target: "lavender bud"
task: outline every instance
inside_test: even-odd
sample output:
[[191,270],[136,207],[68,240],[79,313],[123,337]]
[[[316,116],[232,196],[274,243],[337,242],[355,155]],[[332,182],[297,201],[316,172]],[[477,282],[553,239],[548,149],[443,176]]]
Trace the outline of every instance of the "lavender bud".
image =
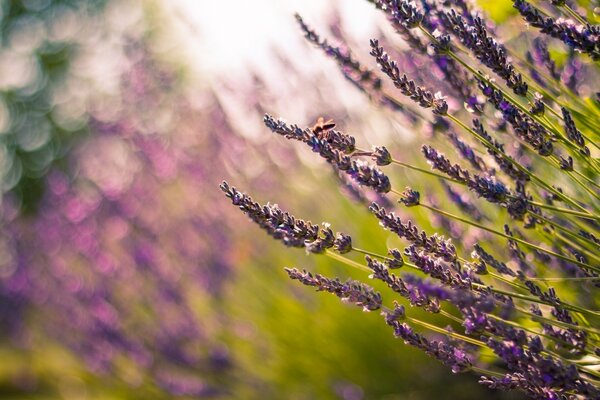
[[352,249],[352,240],[350,236],[340,232],[337,236],[334,242],[334,246],[335,250],[341,254],[349,253]]
[[479,244],[475,244],[474,249],[473,256],[478,259],[485,264],[489,265],[501,274],[506,275],[513,277],[517,276],[515,272],[508,267],[505,263],[501,262],[496,259],[491,255],[484,250]]
[[432,43],[432,47],[435,53],[439,55],[447,54],[449,52],[450,48],[451,39],[449,35],[440,34],[435,32],[434,32],[433,36],[435,37],[437,41]]
[[567,159],[560,157],[560,168],[563,170],[569,171],[573,171],[573,158],[570,156],[568,156]]
[[516,168],[513,163],[505,159],[501,154],[505,154],[504,145],[492,138],[485,129],[482,123],[477,119],[473,119],[473,127],[476,132],[492,144],[493,148],[487,148],[488,154],[492,155],[500,169],[506,174],[514,180],[518,182],[521,181],[526,181],[530,180],[530,176]]
[[[576,127],[574,120],[573,120],[570,112],[565,107],[561,107],[562,114],[564,119],[565,128],[565,132],[568,138],[576,144],[581,148],[585,147],[585,142],[582,134]],[[587,152],[589,156],[589,149]]]
[[542,156],[550,156],[553,152],[553,146],[548,134],[544,127],[507,101],[501,93],[486,82],[480,81],[480,87],[483,93],[494,106],[498,110],[502,113],[504,119],[511,124],[515,133],[522,139],[530,145]]
[[416,191],[409,187],[406,187],[404,191],[403,191],[399,200],[397,201],[408,207],[416,206],[419,205],[420,197],[420,192]]
[[397,269],[401,268],[404,264],[404,261],[401,252],[397,249],[390,249],[392,250],[388,250],[388,254],[393,258],[389,259],[386,259],[386,263],[389,269]]
[[543,101],[543,96],[540,94],[536,92],[534,96],[533,104],[532,105],[530,109],[531,114],[536,115],[544,115],[545,109],[545,105]]

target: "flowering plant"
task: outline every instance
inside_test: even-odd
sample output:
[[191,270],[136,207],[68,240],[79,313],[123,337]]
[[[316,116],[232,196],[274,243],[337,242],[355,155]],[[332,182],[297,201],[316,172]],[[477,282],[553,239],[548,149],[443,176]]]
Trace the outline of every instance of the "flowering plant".
[[[600,285],[600,202],[598,129],[600,125],[599,96],[589,88],[597,77],[600,48],[600,30],[589,22],[578,8],[560,0],[540,8],[519,0],[512,5],[533,29],[520,35],[513,45],[502,41],[501,31],[469,3],[461,0],[440,1],[372,0],[373,5],[383,12],[409,49],[403,50],[383,39],[370,41],[371,55],[386,79],[364,65],[342,44],[335,46],[312,29],[300,16],[295,16],[306,38],[337,62],[344,76],[378,106],[388,110],[391,116],[427,134],[429,143],[420,148],[431,169],[421,167],[413,160],[398,159],[384,145],[362,150],[355,137],[338,129],[335,122],[323,118],[304,128],[266,114],[263,123],[274,133],[306,145],[326,161],[359,201],[366,204],[381,226],[401,239],[405,249],[388,248],[386,254],[363,248],[350,235],[300,219],[272,204],[261,205],[224,181],[220,187],[230,201],[277,241],[334,259],[365,272],[388,288],[382,293],[361,281],[330,278],[298,268],[285,268],[290,278],[368,310],[380,312],[396,337],[436,358],[456,372],[476,373],[480,383],[492,389],[521,390],[534,399],[600,398],[600,315],[597,289]],[[390,178],[390,166],[412,170],[416,179],[404,190],[397,189]],[[425,214],[437,224],[439,232],[430,234],[409,219]],[[417,59],[432,66],[411,79],[401,71]],[[407,305],[438,315],[435,323],[413,316]],[[452,148],[464,164],[455,163],[440,148]],[[560,65],[552,46],[561,46],[566,60]],[[383,231],[379,240],[387,245],[389,237]],[[392,211],[392,200],[397,200],[399,209]]]

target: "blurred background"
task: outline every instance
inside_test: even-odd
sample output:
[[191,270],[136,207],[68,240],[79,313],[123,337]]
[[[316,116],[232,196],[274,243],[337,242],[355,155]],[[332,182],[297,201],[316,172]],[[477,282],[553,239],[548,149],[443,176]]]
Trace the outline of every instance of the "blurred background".
[[[416,145],[409,125],[378,107],[343,78],[334,63],[304,41],[292,15],[299,11],[310,24],[337,40],[343,39],[361,59],[368,61],[368,38],[394,35],[382,16],[365,0],[281,2],[269,0],[223,2],[203,0],[1,0],[0,11],[0,399],[154,399],[173,398],[314,399],[472,399],[502,397],[482,390],[472,375],[456,376],[436,362],[398,342],[376,313],[368,314],[290,282],[282,268],[294,266],[343,277],[355,274],[344,267],[272,241],[231,206],[217,186],[223,180],[253,195],[256,201],[276,203],[300,217],[317,222],[326,221],[376,250],[379,227],[314,154],[269,133],[261,121],[265,111],[302,126],[311,124],[321,115],[334,119],[366,146],[384,143],[397,151]],[[496,21],[504,21],[512,12],[508,1],[504,6],[486,6]],[[415,62],[405,67],[416,73],[422,66]]]

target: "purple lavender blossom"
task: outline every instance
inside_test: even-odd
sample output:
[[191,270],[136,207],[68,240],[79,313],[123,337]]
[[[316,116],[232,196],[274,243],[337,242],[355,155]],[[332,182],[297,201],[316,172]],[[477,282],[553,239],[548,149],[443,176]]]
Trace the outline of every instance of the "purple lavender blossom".
[[435,254],[440,257],[449,262],[455,261],[457,256],[455,247],[450,240],[436,234],[429,236],[424,232],[420,230],[409,220],[405,225],[402,220],[393,213],[386,213],[385,208],[381,207],[375,202],[369,208],[372,213],[380,220],[380,224],[385,228],[395,233],[400,237],[405,239],[417,246]]
[[540,11],[524,0],[513,0],[513,5],[528,23],[535,27],[540,29],[541,32],[551,36],[562,41],[569,46],[578,51],[588,54],[594,60],[600,59],[600,33],[596,27],[589,25],[586,26],[576,25],[573,21],[560,19],[556,20],[550,17],[543,16]]
[[372,51],[370,53],[376,60],[380,69],[391,79],[394,84],[404,95],[409,97],[416,102],[422,107],[427,108],[433,108],[433,113],[439,115],[445,115],[448,110],[448,106],[443,96],[439,94],[434,95],[429,91],[417,86],[414,81],[408,79],[404,73],[401,77],[397,63],[393,61],[379,44],[378,40],[374,39],[370,41]]

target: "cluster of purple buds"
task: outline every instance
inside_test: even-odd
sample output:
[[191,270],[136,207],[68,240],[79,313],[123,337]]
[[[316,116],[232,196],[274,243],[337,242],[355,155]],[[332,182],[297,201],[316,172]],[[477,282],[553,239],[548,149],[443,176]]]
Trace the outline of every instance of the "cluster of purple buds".
[[365,311],[372,311],[380,309],[382,305],[382,299],[381,295],[370,287],[358,281],[350,279],[343,283],[338,279],[330,279],[319,274],[313,274],[304,270],[301,271],[295,268],[286,268],[285,270],[291,279],[297,280],[307,286],[315,287],[317,291],[325,291],[333,294],[340,298],[342,301],[354,304],[360,307]]
[[490,254],[483,249],[479,244],[475,244],[474,249],[473,256],[481,262],[485,264],[490,266],[501,274],[506,275],[514,277],[518,275],[504,263],[498,260]]
[[492,144],[493,148],[486,147],[489,154],[493,156],[499,168],[509,177],[518,182],[522,182],[529,181],[530,179],[529,175],[520,170],[511,162],[505,159],[501,154],[506,155],[503,144],[492,138],[486,130],[479,119],[473,119],[473,128],[475,132]]
[[406,285],[402,278],[389,272],[388,268],[382,263],[366,255],[367,266],[374,272],[369,276],[373,279],[377,279],[385,283],[388,287],[408,300],[412,306],[422,308],[429,312],[438,313],[440,309],[440,305],[438,300],[434,298],[430,298],[415,285]]
[[323,124],[320,120],[312,129],[301,129],[294,125],[290,127],[281,119],[276,120],[267,113],[264,118],[265,125],[274,132],[287,138],[299,140],[305,143],[311,147],[313,151],[317,153],[333,166],[347,174],[359,184],[365,186],[370,187],[379,193],[388,193],[391,189],[391,184],[388,177],[380,170],[360,160],[354,160],[348,155],[355,151],[355,141],[353,137],[334,130],[330,127],[323,128]]
[[511,193],[502,182],[498,181],[493,177],[484,177],[474,174],[473,176],[468,170],[464,169],[458,164],[452,164],[445,156],[429,145],[422,145],[422,151],[425,157],[433,168],[441,171],[450,177],[466,185],[479,196],[493,203],[505,203],[509,200],[507,196]]
[[440,259],[428,255],[426,251],[420,250],[416,246],[412,245],[405,249],[405,254],[410,261],[423,272],[428,275],[451,287],[461,287],[468,286],[473,279],[468,274],[468,272],[462,273],[455,268],[454,269],[455,261],[450,264],[444,262]]
[[[585,146],[585,142],[582,133],[578,130],[572,117],[570,112],[565,107],[561,107],[565,128],[565,132],[568,138],[576,144],[580,149],[581,154],[590,157],[590,150]],[[572,170],[572,164],[571,167]]]
[[402,192],[398,201],[408,207],[418,206],[420,203],[420,192],[416,191],[409,187],[406,187],[404,191]]
[[448,20],[452,23],[453,30],[463,45],[471,50],[476,57],[480,61],[491,69],[506,81],[507,85],[518,95],[523,95],[527,94],[528,86],[524,81],[520,73],[516,72],[514,66],[507,60],[506,51],[496,40],[489,36],[483,19],[476,17],[473,20],[473,25],[470,25],[464,21],[462,16],[452,10],[447,15]]
[[329,56],[333,57],[338,64],[346,78],[360,89],[368,93],[372,90],[379,91],[381,87],[381,80],[370,70],[362,66],[352,55],[349,50],[345,48],[332,46],[328,41],[322,38],[312,29],[307,25],[299,14],[295,14],[296,19],[307,40],[319,47]]
[[385,209],[376,203],[373,203],[369,208],[372,213],[380,220],[380,224],[385,228],[395,233],[400,237],[405,239],[416,246],[434,254],[449,262],[453,262],[457,259],[456,249],[450,240],[436,234],[429,236],[424,232],[419,230],[410,220],[406,224],[392,212],[388,214]]
[[407,29],[411,29],[419,26],[419,25],[423,19],[423,15],[417,8],[413,1],[401,0],[372,0],[376,7],[386,12],[396,23],[406,27]]
[[505,99],[501,92],[485,82],[480,81],[480,87],[483,94],[487,97],[489,102],[494,105],[496,109],[502,113],[504,119],[512,126],[515,133],[522,139],[530,145],[542,156],[550,156],[553,152],[553,145],[548,133],[542,125],[535,121]]
[[379,44],[378,40],[374,39],[370,41],[371,46],[371,50],[370,54],[375,58],[381,70],[391,79],[394,84],[404,95],[409,97],[416,102],[422,107],[427,108],[432,108],[434,114],[441,115],[447,114],[448,109],[448,105],[443,96],[438,93],[434,95],[429,91],[418,86],[404,74],[400,75],[399,67],[395,61],[391,60],[389,56]]
[[400,322],[404,316],[404,306],[396,305],[393,311],[384,311],[383,314],[388,325],[393,328],[395,336],[401,339],[407,344],[413,346],[422,350],[451,368],[454,373],[464,372],[470,369],[472,364],[467,354],[467,352],[460,348],[444,341],[429,340],[421,334],[417,333],[405,322]]
[[[306,221],[296,218],[292,215],[283,211],[276,205],[269,204],[262,206],[258,203],[253,201],[249,195],[239,191],[234,187],[230,187],[227,182],[223,182],[219,187],[231,201],[233,205],[238,207],[241,211],[248,215],[250,219],[275,239],[283,241],[286,246],[295,247],[305,247],[305,242],[312,242],[318,239],[320,230],[318,226]],[[333,239],[330,244],[333,246]]]
[[596,61],[600,59],[600,32],[596,26],[589,25],[583,26],[574,24],[571,20],[558,20],[542,15],[540,11],[524,0],[513,0],[513,6],[523,17],[530,25],[540,29],[541,32],[551,36],[562,41],[569,46],[578,51],[588,54],[592,59]]

